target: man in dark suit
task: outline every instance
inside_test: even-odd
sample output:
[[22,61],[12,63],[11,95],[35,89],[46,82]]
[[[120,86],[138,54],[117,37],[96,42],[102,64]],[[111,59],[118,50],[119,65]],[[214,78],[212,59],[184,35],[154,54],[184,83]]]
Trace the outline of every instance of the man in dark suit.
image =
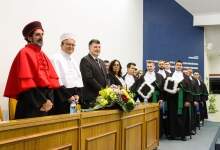
[[82,108],[89,108],[94,106],[95,102],[99,92],[101,89],[106,87],[107,83],[107,74],[104,62],[100,59],[98,57],[100,53],[101,48],[100,43],[100,41],[96,39],[92,39],[89,43],[89,54],[81,59],[80,65],[80,69],[84,86],[82,92],[83,102],[81,102],[82,106]]

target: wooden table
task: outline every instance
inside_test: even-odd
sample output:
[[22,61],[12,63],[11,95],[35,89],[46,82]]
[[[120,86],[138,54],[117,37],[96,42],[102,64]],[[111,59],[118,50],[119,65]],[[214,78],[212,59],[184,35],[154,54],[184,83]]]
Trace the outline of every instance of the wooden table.
[[102,110],[90,112],[84,112],[72,114],[73,115],[68,114],[35,118],[16,120],[0,123],[0,150],[42,150],[46,149],[67,150],[149,150],[157,148],[159,144],[159,104],[139,104],[133,111],[126,113],[119,110]]

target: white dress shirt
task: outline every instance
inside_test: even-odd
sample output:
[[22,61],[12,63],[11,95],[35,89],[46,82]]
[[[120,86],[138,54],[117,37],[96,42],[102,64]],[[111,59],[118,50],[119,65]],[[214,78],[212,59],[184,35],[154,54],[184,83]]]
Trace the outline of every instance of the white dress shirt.
[[127,88],[129,88],[134,84],[135,80],[133,76],[128,74],[125,76],[125,83],[127,84]]
[[201,83],[200,80],[197,79],[197,81],[200,87]]
[[75,87],[79,88],[83,87],[83,85],[81,73],[79,68],[79,64],[73,56],[68,54],[61,50],[61,51],[53,56],[51,60],[52,60],[52,63],[55,69],[57,74],[58,74],[60,85],[64,85],[67,88],[71,88]]

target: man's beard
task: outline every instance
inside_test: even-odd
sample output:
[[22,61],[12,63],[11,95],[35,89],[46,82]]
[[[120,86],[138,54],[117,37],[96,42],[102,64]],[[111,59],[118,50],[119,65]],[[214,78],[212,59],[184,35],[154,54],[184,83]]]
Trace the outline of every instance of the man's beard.
[[33,43],[41,47],[43,46],[43,39],[41,38],[37,40],[32,42]]
[[160,70],[164,70],[164,68],[163,67],[159,67]]

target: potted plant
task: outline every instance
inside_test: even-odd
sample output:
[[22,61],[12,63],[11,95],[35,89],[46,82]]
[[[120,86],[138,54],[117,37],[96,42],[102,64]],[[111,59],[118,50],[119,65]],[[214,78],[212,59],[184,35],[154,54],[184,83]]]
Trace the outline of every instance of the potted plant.
[[216,96],[212,94],[210,94],[209,97],[209,102],[208,111],[209,113],[213,113],[217,112],[216,103]]

